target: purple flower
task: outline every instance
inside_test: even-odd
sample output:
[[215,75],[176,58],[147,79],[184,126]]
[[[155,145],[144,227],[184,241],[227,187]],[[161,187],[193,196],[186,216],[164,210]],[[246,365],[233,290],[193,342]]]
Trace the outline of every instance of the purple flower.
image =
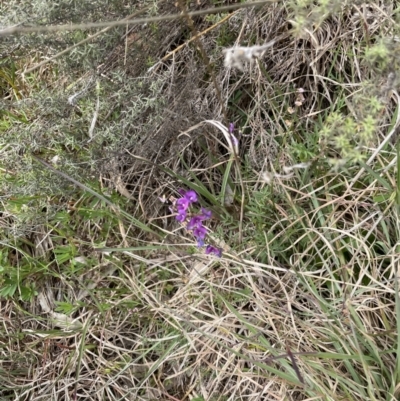
[[185,197],[181,198],[179,198],[176,202],[176,207],[179,213],[183,212],[187,210],[189,206],[189,200]]
[[[210,219],[212,216],[212,212],[205,208],[201,208],[199,213],[197,215],[193,215],[189,210],[192,203],[198,202],[198,194],[193,190],[186,191],[180,188],[178,191],[182,198],[177,199],[173,207],[173,211],[177,213],[175,217],[177,221],[182,223],[187,221],[189,212],[189,220],[186,226],[186,229],[191,231],[197,242],[197,246],[200,248],[205,245],[205,238],[208,232],[206,227],[203,226],[203,221]],[[206,254],[213,254],[220,257],[222,254],[222,250],[213,246],[208,245],[206,249]],[[231,129],[233,132],[233,123]]]
[[185,221],[186,217],[186,211],[183,211],[179,213],[176,216],[176,220],[181,222]]
[[200,220],[206,220],[211,218],[212,216],[212,212],[210,210],[203,208],[201,208],[201,214],[198,216],[202,219]]
[[207,245],[205,252],[207,254],[213,254],[217,256],[217,257],[221,257],[222,255],[222,249],[215,247],[211,245]]
[[202,239],[204,239],[207,233],[207,229],[204,226],[200,225],[196,227],[195,227],[193,231],[193,235],[195,236],[197,240]]
[[199,249],[200,248],[203,247],[205,243],[204,240],[205,239],[200,239],[200,237],[197,241],[197,245]]
[[187,226],[187,229],[190,230],[191,230],[197,227],[202,224],[202,220],[203,220],[201,215],[197,215],[199,216],[193,216],[190,220]]
[[184,193],[184,198],[188,200],[189,203],[196,203],[198,199],[198,197],[197,193],[193,190],[189,190]]
[[233,123],[229,123],[229,133],[232,134],[233,134],[234,128],[234,124]]

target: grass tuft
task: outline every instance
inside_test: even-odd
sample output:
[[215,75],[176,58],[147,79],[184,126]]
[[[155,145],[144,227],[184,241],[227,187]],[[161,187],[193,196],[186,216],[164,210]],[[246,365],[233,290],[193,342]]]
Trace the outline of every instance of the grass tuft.
[[[398,14],[395,4],[362,4],[352,1],[297,1],[225,4],[211,0],[172,3],[161,0],[130,4],[120,0],[83,3],[9,0],[1,3],[0,122],[0,310],[0,398],[6,400],[165,400],[182,401],[275,400],[396,401],[399,397],[399,207]],[[188,196],[197,207],[181,200]]]

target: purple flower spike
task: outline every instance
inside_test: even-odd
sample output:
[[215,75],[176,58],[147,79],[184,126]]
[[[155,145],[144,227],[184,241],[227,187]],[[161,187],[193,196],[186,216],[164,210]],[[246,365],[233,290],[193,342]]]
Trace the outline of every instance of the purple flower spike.
[[221,257],[222,255],[222,249],[215,247],[211,245],[207,245],[205,252],[207,254],[213,254],[217,256],[217,257]]
[[207,233],[207,229],[204,226],[200,225],[193,230],[193,234],[196,238],[197,240],[201,239],[202,240],[204,239]]
[[229,133],[232,134],[233,134],[234,128],[234,124],[233,123],[229,123]]
[[176,216],[176,220],[180,222],[184,222],[186,218],[186,213],[184,210],[182,213],[178,213]]
[[203,208],[201,208],[201,213],[199,217],[202,219],[200,220],[206,220],[211,218],[212,216],[212,212],[210,210]]
[[187,199],[189,203],[196,203],[198,199],[198,197],[197,193],[193,190],[187,190],[184,195],[185,199]]
[[202,223],[202,216],[193,216],[190,220],[187,226],[187,229],[190,230],[191,230],[201,225]]

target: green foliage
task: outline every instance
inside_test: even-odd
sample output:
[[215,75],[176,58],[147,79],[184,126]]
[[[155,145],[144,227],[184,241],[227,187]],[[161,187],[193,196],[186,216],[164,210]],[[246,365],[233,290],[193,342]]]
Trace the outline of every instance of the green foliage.
[[[376,134],[381,118],[381,112],[384,106],[383,102],[378,99],[368,87],[362,95],[358,95],[350,106],[350,110],[355,112],[352,114],[344,115],[338,111],[334,111],[329,114],[320,132],[323,145],[323,153],[327,152],[327,146],[332,146],[338,153],[342,159],[346,161],[357,162],[364,160],[366,155],[363,151],[363,147],[373,146],[376,138]],[[333,158],[331,162],[335,163],[337,161]]]
[[[4,248],[0,253],[0,298],[12,298],[14,297],[23,301],[32,301],[34,296],[37,295],[35,278],[46,274],[48,267],[41,261],[31,257],[20,249],[14,246],[6,246],[9,244],[3,243]],[[9,261],[16,258],[18,259],[18,267]]]
[[79,301],[75,304],[70,303],[70,302],[57,301],[54,303],[58,306],[55,309],[56,312],[60,312],[69,315],[73,314],[81,308],[85,306],[85,303]]
[[294,33],[301,35],[304,30],[309,28],[314,25],[318,26],[324,22],[329,16],[334,15],[344,8],[347,4],[351,3],[350,1],[332,0],[320,0],[316,1],[312,0],[292,0],[290,3],[294,17],[292,21],[294,26]]
[[0,95],[2,98],[9,97],[17,100],[21,97],[20,93],[19,82],[16,75],[17,67],[14,61],[11,57],[6,57],[8,58],[3,58],[0,62]]

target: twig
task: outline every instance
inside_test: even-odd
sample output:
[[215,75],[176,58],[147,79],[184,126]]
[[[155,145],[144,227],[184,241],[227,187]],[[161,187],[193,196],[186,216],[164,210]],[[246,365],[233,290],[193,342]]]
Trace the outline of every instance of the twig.
[[[174,20],[182,18],[182,14],[170,14],[172,15],[167,15],[155,17],[142,18],[130,20],[126,20],[92,23],[70,24],[45,26],[25,27],[9,27],[0,31],[0,37],[3,36],[28,33],[50,32],[69,31],[87,29],[109,27],[123,26],[127,24],[131,25],[135,25],[152,22],[167,21]],[[227,11],[245,8],[260,6],[277,2],[280,0],[264,0],[253,2],[232,4],[232,5],[189,12],[186,14],[190,17],[208,14],[215,14]]]
[[88,143],[92,141],[93,139],[93,135],[95,127],[98,117],[100,106],[100,94],[99,96],[100,90],[100,84],[98,80],[96,85],[97,87],[97,96],[96,107],[92,120],[89,130],[88,134],[90,139],[89,139]]

